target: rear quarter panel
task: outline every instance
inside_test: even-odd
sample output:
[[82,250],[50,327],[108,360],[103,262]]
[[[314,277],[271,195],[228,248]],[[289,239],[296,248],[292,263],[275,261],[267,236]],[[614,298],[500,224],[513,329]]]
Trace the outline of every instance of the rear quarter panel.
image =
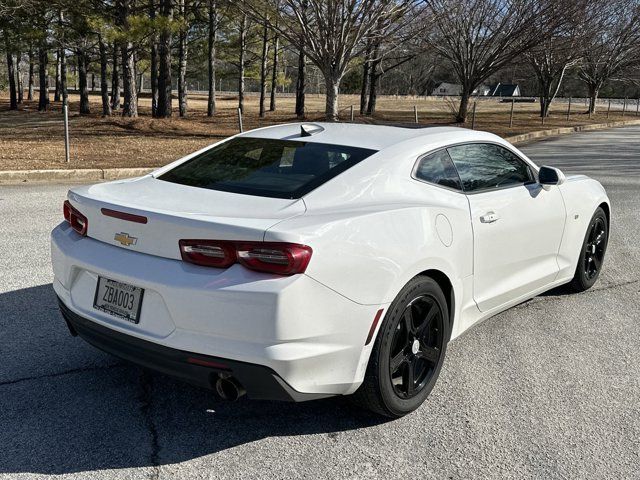
[[306,274],[346,297],[360,304],[383,304],[391,302],[403,286],[416,275],[428,269],[437,269],[446,274],[456,289],[461,278],[472,274],[472,237],[467,198],[461,194],[408,178],[401,181],[402,196],[388,197],[384,203],[368,203],[349,206],[315,209],[312,204],[307,205],[307,212],[303,215],[286,220],[269,229],[264,238],[269,241],[291,241],[310,245],[313,249],[313,256]]

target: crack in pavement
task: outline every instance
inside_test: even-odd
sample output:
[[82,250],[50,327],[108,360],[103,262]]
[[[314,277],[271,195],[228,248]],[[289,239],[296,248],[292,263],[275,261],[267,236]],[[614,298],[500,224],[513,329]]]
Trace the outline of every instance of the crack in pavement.
[[160,448],[158,438],[158,433],[153,420],[151,412],[152,404],[152,395],[153,385],[151,373],[143,368],[140,370],[139,382],[141,389],[141,394],[138,398],[141,404],[140,409],[145,424],[151,436],[151,455],[150,462],[153,469],[151,477],[154,480],[159,479],[159,452]]
[[127,365],[123,363],[117,363],[111,365],[101,366],[97,366],[81,367],[64,371],[62,372],[57,372],[38,376],[26,377],[13,380],[4,381],[0,382],[0,386],[10,385],[30,381],[48,378],[53,378],[61,376],[70,375],[78,373],[103,370],[108,370],[113,368],[124,367]]

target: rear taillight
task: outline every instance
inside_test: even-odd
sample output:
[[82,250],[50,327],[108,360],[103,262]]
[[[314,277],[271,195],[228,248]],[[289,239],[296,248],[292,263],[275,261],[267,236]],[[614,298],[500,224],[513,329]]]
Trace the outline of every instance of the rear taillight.
[[67,199],[63,205],[63,213],[65,219],[75,231],[81,235],[86,236],[88,227],[88,222],[87,218],[74,207],[71,204]]
[[205,240],[179,240],[181,254],[184,261],[204,266],[223,268],[227,268],[236,262],[236,253],[235,248],[232,242]]
[[183,260],[192,263],[199,265],[222,268],[227,268],[235,263],[239,263],[252,270],[283,275],[290,275],[304,272],[308,266],[312,253],[311,247],[297,244],[280,242],[242,242],[203,240],[180,240],[179,244]]

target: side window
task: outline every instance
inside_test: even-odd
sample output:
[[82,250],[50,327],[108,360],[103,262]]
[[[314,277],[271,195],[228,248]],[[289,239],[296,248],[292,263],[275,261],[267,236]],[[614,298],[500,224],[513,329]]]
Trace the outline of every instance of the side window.
[[444,149],[422,157],[419,162],[415,174],[416,178],[424,181],[458,190],[462,189],[459,177],[449,155],[445,149]]
[[525,184],[535,181],[530,168],[524,161],[508,150],[498,145],[490,144],[468,144],[451,147],[447,149],[461,179],[463,188],[467,192],[505,187]]

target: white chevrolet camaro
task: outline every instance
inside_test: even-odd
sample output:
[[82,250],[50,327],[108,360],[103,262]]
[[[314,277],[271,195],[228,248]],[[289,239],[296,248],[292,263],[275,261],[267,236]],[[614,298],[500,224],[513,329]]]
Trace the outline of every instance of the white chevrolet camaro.
[[592,287],[601,270],[608,239],[611,205],[600,183],[582,175],[565,177],[557,168],[538,167],[510,143],[492,134],[450,127],[412,128],[347,124],[283,124],[246,132],[206,148],[140,178],[72,188],[64,205],[64,221],[52,231],[52,261],[60,307],[71,333],[116,356],[215,390],[222,398],[235,399],[244,394],[257,399],[301,401],[336,395],[352,395],[359,405],[395,418],[416,409],[432,390],[442,366],[448,342],[479,321],[563,283],[578,291]]

